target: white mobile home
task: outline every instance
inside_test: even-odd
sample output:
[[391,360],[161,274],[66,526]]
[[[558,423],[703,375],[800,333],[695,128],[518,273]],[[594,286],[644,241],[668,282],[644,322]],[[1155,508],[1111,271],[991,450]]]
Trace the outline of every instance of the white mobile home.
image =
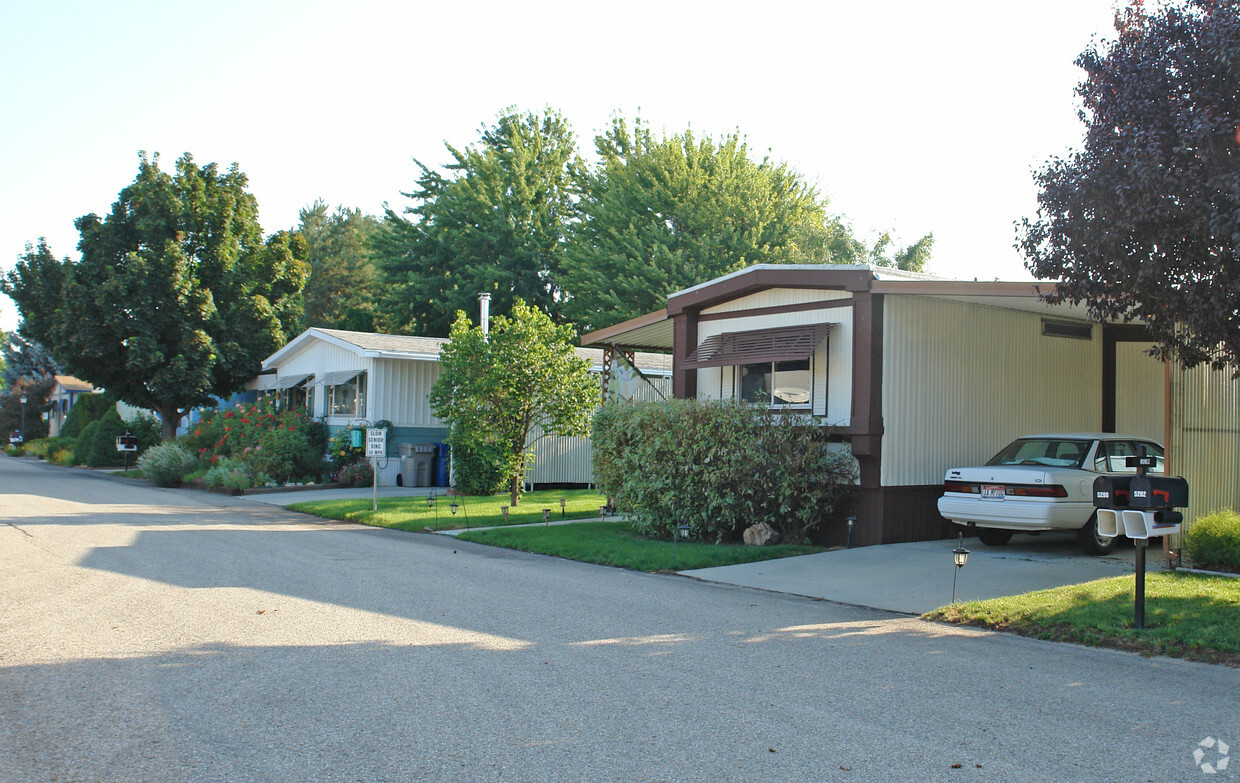
[[[395,485],[402,469],[401,453],[409,454],[404,466],[417,483],[446,485],[446,475],[427,464],[426,474],[419,474],[409,461],[430,462],[434,449],[446,440],[449,428],[434,416],[429,405],[429,393],[439,374],[438,356],[445,339],[309,328],[263,362],[263,371],[250,386],[264,394],[279,395],[285,405],[304,405],[313,417],[323,419],[333,433],[345,428],[369,426],[382,421],[390,422],[387,465],[381,465],[379,480],[382,485]],[[528,478],[538,484],[588,484],[592,482],[591,451],[588,438],[546,438],[537,443]],[[670,356],[636,356],[649,383],[634,384],[633,395],[670,395]],[[603,350],[578,348],[578,355],[593,361],[593,371],[603,376]]]
[[982,463],[1015,437],[1039,431],[1118,431],[1165,440],[1166,377],[1164,367],[1144,353],[1150,342],[1141,326],[1090,323],[1083,309],[1043,303],[1037,283],[950,281],[869,266],[815,265],[757,265],[670,295],[666,309],[583,336],[583,346],[672,351],[675,397],[740,398],[815,417],[857,458],[860,476],[855,543],[884,543],[945,537],[952,529],[934,508],[947,468]]

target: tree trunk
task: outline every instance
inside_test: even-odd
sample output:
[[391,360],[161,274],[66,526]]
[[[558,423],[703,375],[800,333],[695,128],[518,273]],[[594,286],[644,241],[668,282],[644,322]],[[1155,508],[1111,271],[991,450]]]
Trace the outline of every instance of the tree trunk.
[[176,433],[184,413],[178,409],[174,404],[170,406],[162,406],[156,409],[162,421],[162,439],[165,443],[174,441],[176,437]]

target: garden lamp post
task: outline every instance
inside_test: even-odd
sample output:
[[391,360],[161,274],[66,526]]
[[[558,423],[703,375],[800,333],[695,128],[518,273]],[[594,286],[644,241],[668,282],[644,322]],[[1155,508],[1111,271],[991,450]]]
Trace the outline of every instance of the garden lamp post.
[[605,505],[600,507],[600,520],[601,522],[605,521],[607,506]]
[[439,527],[438,520],[437,508],[435,504],[435,497],[433,493],[429,495],[428,494],[426,502],[429,510],[433,510],[435,515],[434,517],[435,521],[435,528],[437,531]]
[[562,518],[564,518],[566,514],[566,498],[562,497],[559,500],[561,511]]
[[673,538],[672,569],[675,570],[676,558],[676,553],[677,543],[679,539],[686,539],[689,537],[690,525],[682,523],[675,528]]
[[545,526],[549,526],[550,509],[545,508],[543,511],[543,517]]
[[963,547],[963,533],[959,534],[957,547],[953,551],[953,559],[955,568],[953,578],[952,604],[956,603],[956,580],[959,572],[966,564],[970,551]]
[[20,395],[21,411],[21,423],[20,430],[22,433],[24,441],[24,433],[25,407],[28,400],[27,394],[23,393]]
[[509,512],[509,505],[501,505],[500,509],[502,514],[503,522],[507,524]]
[[449,506],[452,515],[455,516],[460,505],[454,499]]
[[850,516],[846,518],[847,530],[847,535],[846,548],[851,548],[851,538],[856,520],[856,516]]

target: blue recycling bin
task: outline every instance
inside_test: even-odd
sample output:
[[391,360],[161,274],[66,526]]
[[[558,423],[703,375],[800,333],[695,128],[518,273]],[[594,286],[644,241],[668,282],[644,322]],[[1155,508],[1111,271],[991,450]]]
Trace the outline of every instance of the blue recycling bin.
[[436,457],[434,465],[434,486],[445,487],[449,486],[450,472],[450,445],[441,442],[436,444]]

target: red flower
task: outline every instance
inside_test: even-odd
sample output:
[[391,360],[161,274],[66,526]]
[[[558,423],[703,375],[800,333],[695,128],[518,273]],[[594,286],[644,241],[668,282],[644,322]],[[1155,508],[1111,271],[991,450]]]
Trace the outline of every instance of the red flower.
[[201,435],[201,430],[195,430],[194,433],[196,435]]
[[233,411],[230,410],[225,413],[225,418],[232,418],[234,414]]
[[229,432],[231,428],[229,426],[225,426],[225,432]]
[[240,421],[244,423],[249,424],[250,422],[251,421],[247,418],[241,418]]

